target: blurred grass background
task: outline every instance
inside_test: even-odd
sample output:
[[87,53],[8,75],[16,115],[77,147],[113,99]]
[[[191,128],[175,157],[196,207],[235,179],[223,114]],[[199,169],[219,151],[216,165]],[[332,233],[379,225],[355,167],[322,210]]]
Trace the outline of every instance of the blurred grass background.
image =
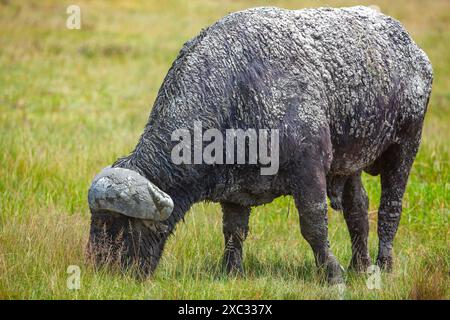
[[[450,80],[450,0],[414,1],[256,1],[207,0],[131,1],[0,1],[0,298],[65,299],[89,298],[192,299],[206,298],[293,299],[406,299],[449,298],[449,177],[448,166]],[[347,288],[343,294],[321,282],[315,271],[311,250],[300,234],[296,209],[289,197],[277,199],[274,203],[253,209],[250,223],[251,233],[245,245],[245,278],[227,279],[220,266],[223,247],[220,207],[213,204],[199,204],[193,207],[170,240],[156,275],[144,282],[137,282],[129,276],[94,270],[84,262],[84,251],[89,229],[89,215],[86,196],[90,181],[97,171],[133,149],[144,127],[155,96],[163,78],[182,45],[205,27],[230,12],[254,6],[276,6],[294,9],[323,6],[341,7],[359,4],[377,5],[382,12],[400,20],[432,60],[435,75],[432,96],[425,125],[422,145],[412,171],[404,203],[404,213],[395,243],[396,268],[392,274],[383,275],[381,290],[369,290],[366,285],[367,276],[348,275]],[[332,248],[343,265],[347,267],[351,254],[349,236],[341,213],[330,210],[330,236]],[[377,254],[376,213],[380,191],[378,178],[363,176],[370,199],[370,248],[372,259]],[[82,30],[68,30],[66,9],[71,3],[81,6]],[[81,268],[81,289],[76,291],[68,290],[66,268],[78,264]]]

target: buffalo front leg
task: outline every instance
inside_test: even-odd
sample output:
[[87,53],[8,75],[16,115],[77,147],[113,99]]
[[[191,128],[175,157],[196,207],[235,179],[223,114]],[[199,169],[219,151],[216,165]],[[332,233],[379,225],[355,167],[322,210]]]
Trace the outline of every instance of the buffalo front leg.
[[242,262],[243,248],[243,243],[247,236],[249,228],[248,226],[250,211],[249,207],[242,206],[231,203],[222,202],[221,204],[223,212],[223,231],[225,243],[225,246],[223,262],[228,274],[239,274],[243,272]]
[[329,248],[328,233],[327,204],[326,201],[326,180],[325,173],[322,166],[310,164],[302,166],[302,173],[297,178],[297,186],[298,192],[294,194],[295,202],[299,213],[300,221],[300,226],[302,235],[312,248],[315,257],[316,265],[320,268],[325,270],[329,284],[343,283],[342,268]]
[[365,272],[370,265],[371,264],[368,252],[368,238],[369,232],[368,209],[368,197],[361,180],[361,172],[348,178],[344,187],[342,200],[342,204],[344,216],[350,235],[352,247],[352,256],[349,268],[359,272]]

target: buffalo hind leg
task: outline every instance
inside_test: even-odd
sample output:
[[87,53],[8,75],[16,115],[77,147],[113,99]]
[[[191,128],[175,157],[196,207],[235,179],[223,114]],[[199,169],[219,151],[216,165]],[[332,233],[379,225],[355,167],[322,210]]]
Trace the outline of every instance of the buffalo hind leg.
[[294,193],[295,202],[299,213],[300,221],[300,227],[302,235],[312,248],[315,257],[316,265],[320,268],[325,270],[329,284],[343,283],[342,268],[329,248],[328,235],[327,203],[326,200],[326,176],[323,168],[314,161],[308,161],[302,165],[301,173],[297,178],[295,187],[298,191]]
[[368,209],[368,197],[361,180],[361,171],[358,174],[348,177],[343,190],[342,204],[344,216],[350,235],[352,247],[352,257],[349,268],[358,272],[365,272],[371,263],[368,251],[368,236],[369,232]]
[[250,207],[241,206],[233,203],[222,202],[221,204],[223,213],[223,231],[225,243],[225,246],[223,262],[228,274],[242,274],[243,272],[242,262],[243,248],[243,243],[247,236],[249,228],[248,226],[250,211]]
[[390,271],[393,264],[392,253],[393,241],[399,225],[402,209],[402,202],[409,174],[411,168],[417,152],[420,140],[420,132],[416,134],[410,134],[410,139],[400,144],[393,145],[384,152],[383,157],[383,165],[380,170],[381,184],[381,196],[378,214],[378,226],[379,248],[377,260],[377,265],[385,270]]

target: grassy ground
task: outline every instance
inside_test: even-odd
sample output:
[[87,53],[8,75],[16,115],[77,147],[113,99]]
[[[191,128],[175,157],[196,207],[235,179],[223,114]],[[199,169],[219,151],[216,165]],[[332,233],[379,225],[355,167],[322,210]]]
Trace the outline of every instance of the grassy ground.
[[[368,290],[365,276],[348,275],[346,291],[341,293],[321,282],[314,269],[312,253],[300,234],[297,213],[290,198],[282,198],[269,205],[255,208],[251,217],[251,233],[245,247],[246,277],[239,279],[227,279],[219,267],[222,252],[221,215],[218,205],[202,204],[195,205],[169,242],[161,263],[154,277],[144,282],[137,282],[130,277],[94,270],[85,263],[83,254],[88,235],[89,221],[86,194],[91,179],[98,170],[133,148],[143,128],[159,85],[182,44],[201,29],[229,12],[252,6],[271,5],[293,8],[355,5],[355,1],[179,1],[143,1],[132,3],[125,1],[76,1],[82,9],[82,30],[65,29],[66,7],[75,1],[15,1],[1,0],[0,8],[0,298],[67,299],[90,298],[141,298],[145,299],[212,298],[309,299],[313,298],[380,299],[396,299],[449,298],[449,178],[448,153],[450,109],[450,66],[449,1],[381,1],[376,3],[382,11],[401,20],[433,62],[435,74],[433,93],[426,121],[422,146],[412,172],[404,203],[404,213],[395,244],[396,268],[392,274],[383,275],[380,290]],[[351,254],[349,237],[341,213],[330,211],[330,235],[332,248],[343,265],[347,266]],[[380,192],[378,178],[364,176],[370,199],[370,249],[372,258],[376,253],[376,211]],[[81,269],[81,289],[74,291],[68,290],[66,269],[70,265],[79,265]]]

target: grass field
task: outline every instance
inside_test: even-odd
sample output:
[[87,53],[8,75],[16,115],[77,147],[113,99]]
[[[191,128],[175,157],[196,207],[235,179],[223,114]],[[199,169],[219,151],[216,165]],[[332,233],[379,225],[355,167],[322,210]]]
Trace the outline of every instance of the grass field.
[[[0,0],[0,299],[83,299],[87,298],[188,299],[267,299],[449,299],[449,224],[450,58],[450,4],[449,0],[417,1],[198,1],[68,1],[16,1]],[[298,216],[292,200],[287,197],[253,210],[250,223],[251,232],[245,244],[245,277],[228,279],[220,268],[223,245],[220,207],[214,204],[199,204],[193,207],[170,240],[156,274],[145,282],[139,282],[128,276],[93,270],[83,259],[88,236],[90,216],[87,205],[87,190],[94,173],[120,156],[132,151],[145,124],[158,88],[182,44],[208,25],[229,12],[253,6],[270,5],[291,8],[356,5],[361,3],[378,5],[382,11],[400,20],[431,59],[435,74],[433,92],[425,125],[422,145],[412,171],[404,202],[404,212],[395,243],[395,271],[382,275],[380,290],[369,290],[366,285],[367,276],[347,275],[346,290],[342,292],[325,284],[316,273],[311,250],[300,234]],[[342,264],[347,267],[351,256],[349,236],[341,213],[330,210],[330,236],[332,249]],[[370,250],[373,260],[377,251],[376,214],[380,192],[378,178],[365,176],[364,181],[370,197]],[[82,12],[82,30],[69,30],[65,27],[67,5],[79,4]],[[81,269],[81,289],[67,290],[68,265],[78,265]]]

